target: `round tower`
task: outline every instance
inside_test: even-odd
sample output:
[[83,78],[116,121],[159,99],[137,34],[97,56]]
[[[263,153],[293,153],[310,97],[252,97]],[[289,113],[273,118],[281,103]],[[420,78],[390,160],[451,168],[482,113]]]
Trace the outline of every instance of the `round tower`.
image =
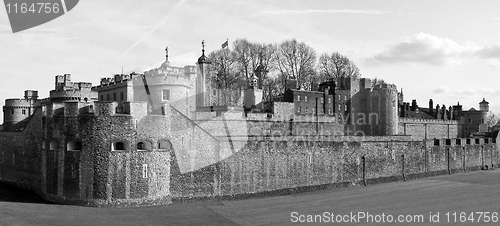
[[488,112],[489,110],[489,102],[485,101],[485,98],[483,98],[483,100],[479,103],[479,107],[480,111],[483,111]]
[[382,102],[383,104],[380,109],[385,112],[385,119],[381,120],[386,123],[384,130],[381,132],[385,133],[380,135],[398,135],[398,119],[397,108],[398,94],[397,89],[395,85],[387,84],[383,84],[382,87],[383,91],[381,97],[386,100]]
[[195,88],[192,86],[192,81],[196,72],[194,66],[177,67],[171,65],[168,59],[168,48],[166,48],[166,59],[159,68],[152,69],[148,71],[145,71],[143,75],[134,77],[133,80],[134,93],[133,93],[135,101],[144,101],[148,102],[148,112],[152,112],[155,114],[162,114],[162,106],[168,103],[184,114],[188,114],[190,108],[194,108],[190,105],[189,96],[192,96],[191,89]]
[[371,92],[367,92],[369,102],[368,100],[366,108],[365,116],[367,120],[367,126],[364,127],[365,133],[368,135],[381,136],[398,135],[398,93],[395,85],[383,84],[374,86]]
[[6,99],[3,109],[4,116],[3,121],[3,127],[5,131],[9,131],[13,126],[26,119],[34,112],[35,108],[35,103],[38,102],[38,91],[32,90],[26,90],[25,93],[24,99],[20,98]]

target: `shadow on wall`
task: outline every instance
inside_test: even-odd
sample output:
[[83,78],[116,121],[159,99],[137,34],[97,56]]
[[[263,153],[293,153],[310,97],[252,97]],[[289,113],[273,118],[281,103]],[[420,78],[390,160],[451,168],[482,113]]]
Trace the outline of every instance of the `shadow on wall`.
[[28,203],[49,204],[54,204],[43,199],[34,192],[17,187],[6,183],[0,182],[0,202],[15,202]]

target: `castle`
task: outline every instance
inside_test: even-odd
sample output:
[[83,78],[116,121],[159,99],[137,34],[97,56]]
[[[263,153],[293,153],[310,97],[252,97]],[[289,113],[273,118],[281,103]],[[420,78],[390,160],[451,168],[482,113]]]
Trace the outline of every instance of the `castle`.
[[443,107],[423,109],[418,107],[415,101],[411,107],[403,101],[403,95],[392,84],[375,84],[368,78],[340,78],[312,86],[312,90],[299,90],[294,81],[288,81],[285,92],[274,99],[271,113],[262,110],[262,85],[259,74],[244,91],[242,101],[232,105],[220,101],[219,91],[212,87],[207,72],[207,59],[203,50],[196,64],[177,68],[169,63],[167,48],[165,62],[158,68],[139,74],[118,74],[111,78],[103,78],[97,86],[84,82],[72,82],[70,74],[55,76],[55,87],[46,99],[38,99],[37,91],[27,90],[23,99],[9,99],[5,100],[3,130],[0,134],[0,180],[34,190],[48,200],[63,203],[94,206],[125,206],[165,204],[177,199],[204,197],[219,197],[302,189],[309,187],[374,180],[378,178],[405,178],[409,175],[429,175],[498,166],[499,153],[495,137],[463,138],[463,124],[471,124],[465,131],[480,129],[489,104],[483,100],[478,115],[473,109],[466,112],[455,106],[448,110]]

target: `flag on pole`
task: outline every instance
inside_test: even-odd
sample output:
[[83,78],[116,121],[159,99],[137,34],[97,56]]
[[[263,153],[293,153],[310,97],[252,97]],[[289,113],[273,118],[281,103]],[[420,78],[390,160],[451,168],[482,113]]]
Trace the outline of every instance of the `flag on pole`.
[[227,41],[222,44],[222,48],[224,48],[228,46],[228,40],[225,40]]

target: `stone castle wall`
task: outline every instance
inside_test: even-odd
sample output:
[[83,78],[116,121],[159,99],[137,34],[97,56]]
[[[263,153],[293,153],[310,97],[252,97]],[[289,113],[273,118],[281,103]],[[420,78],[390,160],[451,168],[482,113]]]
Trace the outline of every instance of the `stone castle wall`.
[[[115,114],[117,103],[96,102],[90,112],[80,110],[89,106],[77,102],[49,105],[37,109],[23,132],[13,133],[0,132],[0,180],[12,183],[35,190],[48,200],[61,203],[96,206],[119,206],[148,205],[168,203],[173,199],[187,199],[198,197],[238,196],[259,193],[288,192],[356,183],[391,180],[409,177],[476,169],[484,165],[498,166],[498,147],[492,140],[439,140],[436,147],[435,141],[410,141],[410,136],[359,137],[316,134],[294,135],[300,131],[314,131],[317,124],[298,118],[292,128],[292,136],[268,136],[264,131],[269,130],[290,132],[289,121],[248,120],[245,128],[237,113],[223,115],[225,119],[213,124],[203,124],[189,119],[179,111],[164,105],[164,115],[146,115],[146,103],[128,103],[130,114]],[[343,130],[342,125],[324,121],[325,130]],[[253,136],[223,136],[229,131],[231,135],[252,131]],[[118,148],[118,143],[123,143],[123,149]],[[139,142],[147,144],[140,149]]]
[[398,126],[400,135],[411,135],[414,140],[432,139],[435,138],[439,139],[442,138],[455,138],[462,137],[461,130],[457,121],[453,120],[426,119],[403,118],[399,118]]
[[[37,109],[24,132],[14,133],[0,133],[0,180],[8,182],[37,191],[46,199],[62,203],[98,206],[116,206],[160,204],[169,202],[170,158],[172,150],[169,118],[162,115],[154,116],[134,115],[136,113],[145,112],[146,104],[142,102],[142,112],[138,103],[131,103],[132,115],[115,114],[116,103],[98,103],[94,105],[93,113],[80,114],[81,103],[67,103],[60,105],[50,105]],[[115,149],[118,142],[123,142],[123,150]],[[138,142],[147,143],[146,148],[139,149]],[[74,149],[73,143],[79,143],[79,149]]]
[[179,200],[213,196],[232,197],[274,193],[279,194],[286,194],[306,190],[353,184],[373,183],[460,172],[471,170],[477,170],[485,166],[492,167],[498,167],[499,161],[499,153],[497,145],[490,138],[486,144],[481,138],[480,143],[467,145],[462,138],[462,145],[455,145],[455,139],[450,140],[450,145],[446,145],[446,139],[440,140],[442,145],[434,146],[432,141],[393,141],[337,142],[333,141],[315,142],[289,140],[278,140],[255,138],[248,141],[243,149],[221,162],[201,170],[184,174],[176,174],[175,165],[172,165],[172,177],[183,178],[179,193],[173,194],[173,198]]

